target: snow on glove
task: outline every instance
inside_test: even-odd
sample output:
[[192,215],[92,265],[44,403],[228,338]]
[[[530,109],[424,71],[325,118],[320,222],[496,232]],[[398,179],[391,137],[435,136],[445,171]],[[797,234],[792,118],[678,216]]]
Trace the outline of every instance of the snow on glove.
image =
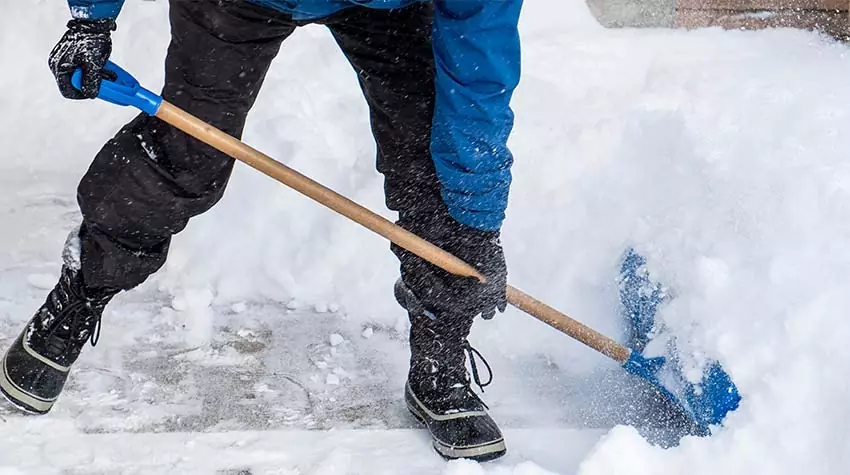
[[[403,279],[419,305],[434,317],[439,318],[444,315],[448,318],[471,319],[480,314],[485,319],[493,318],[497,310],[504,311],[506,307],[506,291],[507,269],[498,231],[482,231],[460,224],[449,216],[415,214],[400,217],[400,225],[473,266],[489,280],[484,285],[475,278],[466,278],[453,275],[393,244],[392,249],[401,259]],[[400,301],[403,307],[409,307]]]
[[500,233],[496,231],[481,231],[458,223],[459,227],[446,243],[444,249],[476,268],[480,272],[487,278],[487,282],[482,284],[477,278],[465,278],[453,285],[453,292],[460,301],[459,304],[469,312],[488,320],[495,316],[497,310],[504,313],[507,305],[506,297],[507,275],[507,269],[503,250],[500,241]]
[[[88,20],[84,19],[73,19],[67,25],[68,29],[52,51],[49,58],[49,66],[55,77],[61,93],[65,97],[69,99],[92,99],[97,97],[104,74],[104,68],[112,52],[111,32],[116,29],[116,22],[111,19]],[[82,85],[81,90],[76,89],[71,82],[72,75],[78,68],[82,68]]]

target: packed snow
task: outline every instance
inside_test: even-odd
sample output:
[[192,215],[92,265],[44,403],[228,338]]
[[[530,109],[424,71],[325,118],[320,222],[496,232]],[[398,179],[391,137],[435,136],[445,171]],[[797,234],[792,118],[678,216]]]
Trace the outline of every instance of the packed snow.
[[[850,464],[850,382],[850,323],[845,316],[850,305],[850,141],[850,49],[823,36],[794,30],[738,31],[608,30],[598,26],[580,0],[528,0],[522,17],[523,79],[513,103],[518,121],[510,143],[517,160],[504,240],[512,284],[618,339],[623,328],[617,314],[617,265],[627,245],[647,255],[650,272],[669,287],[673,297],[659,315],[693,365],[716,358],[732,376],[745,399],[710,438],[688,438],[668,450],[651,444],[629,423],[651,419],[630,378],[603,357],[516,310],[475,325],[471,340],[492,364],[496,379],[483,396],[506,433],[509,455],[493,463],[444,462],[430,449],[428,436],[406,414],[400,396],[407,366],[406,318],[391,296],[398,266],[385,241],[244,166],[238,166],[224,200],[176,238],[167,266],[136,291],[122,295],[107,309],[99,346],[86,349],[65,395],[50,415],[34,419],[0,407],[0,473],[179,473],[533,475],[566,474],[844,474]],[[47,53],[62,33],[69,14],[63,0],[18,0],[5,5],[0,22],[0,144],[0,345],[5,350],[58,276],[63,241],[78,222],[74,187],[98,149],[135,112],[102,103],[63,101],[46,66]],[[244,141],[386,216],[366,110],[353,72],[322,27],[303,28],[285,43],[248,122]],[[154,91],[160,87],[168,36],[167,1],[128,1],[115,34],[114,58]]]

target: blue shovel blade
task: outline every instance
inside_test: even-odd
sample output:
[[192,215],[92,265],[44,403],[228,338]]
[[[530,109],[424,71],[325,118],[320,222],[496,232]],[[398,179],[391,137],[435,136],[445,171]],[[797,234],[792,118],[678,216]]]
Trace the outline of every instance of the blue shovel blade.
[[664,398],[677,407],[691,420],[697,435],[710,435],[710,427],[721,424],[727,414],[738,407],[741,397],[733,381],[717,362],[710,363],[704,371],[702,379],[696,383],[686,380],[673,347],[671,357],[646,357],[641,354],[652,337],[655,330],[655,317],[658,307],[668,298],[661,284],[652,282],[646,269],[646,260],[633,249],[626,251],[621,268],[620,279],[620,297],[622,314],[627,326],[627,344],[632,350],[632,356],[623,366],[628,372],[642,378],[655,388]]
[[651,385],[666,399],[690,419],[693,425],[695,435],[710,435],[710,428],[722,423],[728,413],[737,409],[741,399],[736,386],[728,375],[715,361],[704,372],[701,381],[693,383],[685,379],[676,360],[663,357],[645,357],[634,351],[623,367],[630,373],[642,378]]
[[663,287],[659,284],[651,281],[645,267],[646,259],[631,248],[626,253],[622,261],[619,279],[619,293],[621,305],[621,314],[626,324],[626,346],[634,350],[642,353],[650,339],[655,325],[655,315],[659,306],[666,300],[667,295]]
[[686,387],[686,392],[683,397],[693,414],[694,420],[703,427],[721,424],[727,414],[738,408],[741,398],[737,388],[731,378],[717,362],[713,362],[704,372],[702,382],[697,386],[690,384]]

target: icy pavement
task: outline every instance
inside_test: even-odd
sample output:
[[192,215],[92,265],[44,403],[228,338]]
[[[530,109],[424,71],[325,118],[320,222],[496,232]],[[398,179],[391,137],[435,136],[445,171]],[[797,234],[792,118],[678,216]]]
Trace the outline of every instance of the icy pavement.
[[[242,301],[220,306],[202,292],[185,292],[175,297],[148,283],[133,292],[121,294],[106,308],[99,345],[85,349],[59,402],[48,416],[23,416],[4,402],[0,404],[0,468],[28,473],[243,473],[332,474],[355,473],[434,473],[446,465],[430,448],[430,439],[408,414],[401,398],[408,354],[406,327],[383,324],[380,319],[350,318],[334,304],[304,305],[297,302]],[[493,367],[495,381],[483,395],[506,432],[510,455],[488,466],[490,470],[550,470],[571,473],[595,442],[613,425],[646,418],[646,408],[637,407],[622,372],[610,369],[577,378],[541,352],[518,355],[492,348],[485,341],[482,349]],[[60,256],[51,251],[80,220],[72,196],[61,189],[64,175],[44,173],[34,188],[6,177],[0,179],[5,189],[18,188],[18,193],[0,195],[0,221],[38,224],[0,235],[9,251],[0,258],[0,347],[6,348],[56,281]],[[464,464],[453,464],[449,473],[467,473]]]

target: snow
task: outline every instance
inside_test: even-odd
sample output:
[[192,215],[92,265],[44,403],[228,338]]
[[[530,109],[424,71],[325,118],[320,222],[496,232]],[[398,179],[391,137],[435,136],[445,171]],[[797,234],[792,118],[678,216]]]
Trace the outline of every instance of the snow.
[[58,276],[51,274],[34,274],[27,276],[27,282],[32,286],[37,289],[46,290],[51,290],[55,286]]
[[[334,333],[329,336],[329,341],[332,346],[337,346],[341,344],[345,341],[344,337],[336,333]],[[319,312],[322,313],[324,312]]]
[[[741,389],[743,404],[711,438],[688,438],[671,450],[652,446],[628,423],[634,382],[603,357],[515,310],[474,326],[472,341],[494,367],[495,380],[483,396],[506,432],[509,455],[493,463],[445,462],[431,452],[427,437],[406,415],[399,399],[407,367],[406,319],[391,297],[398,266],[386,242],[244,166],[238,166],[224,200],[175,239],[167,267],[134,292],[119,296],[106,313],[99,347],[86,349],[66,394],[49,417],[26,418],[2,411],[0,471],[27,473],[206,473],[250,467],[253,473],[599,474],[842,474],[850,464],[848,346],[850,201],[848,47],[810,33],[789,30],[735,31],[606,30],[595,24],[582,1],[540,0],[526,3],[522,21],[524,76],[514,101],[518,121],[510,144],[516,156],[515,179],[503,237],[513,284],[605,333],[620,338],[615,277],[619,256],[631,244],[647,256],[651,273],[669,287],[673,298],[658,316],[677,336],[692,370],[708,359],[719,359]],[[0,79],[0,223],[0,346],[9,343],[42,300],[49,275],[57,275],[66,236],[78,222],[74,187],[95,152],[134,112],[100,103],[62,101],[45,66],[47,53],[61,35],[69,13],[61,1],[20,0],[5,6],[0,22],[0,62],[9,66]],[[368,115],[353,72],[323,29],[303,28],[285,43],[247,124],[245,141],[388,217],[368,129]],[[166,1],[128,2],[116,32],[114,58],[153,90],[162,84],[162,59],[167,43]],[[332,347],[332,333],[347,342]]]
[[532,462],[525,462],[514,467],[503,469],[497,469],[490,472],[480,465],[472,461],[466,460],[456,460],[448,463],[446,469],[443,473],[445,475],[485,475],[488,473],[495,475],[553,475],[553,472],[542,469]]
[[[371,475],[428,474],[552,475],[530,461],[511,467],[480,466],[466,461],[446,463],[437,457],[422,457],[432,448],[416,431],[406,430],[375,431],[371,430],[295,431],[278,430],[257,432],[233,431],[202,434],[176,433],[152,433],[78,434],[71,424],[49,426],[52,432],[44,434],[44,424],[26,423],[15,432],[0,427],[0,434],[4,439],[4,460],[16,462],[16,469],[23,473],[136,473],[143,474],[176,473],[234,474],[242,470],[271,475],[290,474],[342,475],[367,473]],[[552,439],[582,450],[587,449],[582,432],[566,430],[541,432],[519,429],[507,434],[517,440],[516,449],[530,455],[545,458],[546,450],[558,450]],[[51,450],[48,459],[55,471],[45,470],[44,451],[48,446]],[[534,440],[537,435],[547,437],[548,442]],[[296,468],[292,463],[296,458],[301,462]]]

